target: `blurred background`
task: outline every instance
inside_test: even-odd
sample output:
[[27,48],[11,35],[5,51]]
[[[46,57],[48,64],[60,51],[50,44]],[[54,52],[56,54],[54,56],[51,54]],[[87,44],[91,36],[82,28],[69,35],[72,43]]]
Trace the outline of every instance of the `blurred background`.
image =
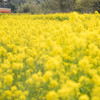
[[12,12],[15,13],[26,13],[37,14],[43,13],[45,14],[50,13],[54,13],[65,12],[63,13],[75,11],[82,13],[94,13],[94,11],[96,11],[100,12],[100,0],[0,0],[0,8],[11,8]]

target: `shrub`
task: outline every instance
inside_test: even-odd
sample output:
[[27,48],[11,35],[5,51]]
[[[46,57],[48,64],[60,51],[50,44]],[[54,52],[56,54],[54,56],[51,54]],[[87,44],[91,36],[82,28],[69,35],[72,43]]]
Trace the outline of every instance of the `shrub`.
[[96,10],[100,12],[100,0],[76,0],[75,9],[76,10],[80,12],[85,12],[87,13],[91,12],[92,13]]

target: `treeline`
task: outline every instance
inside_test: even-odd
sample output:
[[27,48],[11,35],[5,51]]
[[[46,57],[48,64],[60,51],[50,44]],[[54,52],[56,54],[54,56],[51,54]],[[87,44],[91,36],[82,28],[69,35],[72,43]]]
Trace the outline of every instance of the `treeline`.
[[94,11],[96,11],[100,12],[100,0],[8,0],[8,2],[3,2],[3,0],[0,0],[1,6],[3,6],[11,8],[13,12],[24,13],[30,13],[34,14],[43,13],[48,13],[63,12],[68,12],[77,11],[82,13],[86,12],[84,13],[94,13]]

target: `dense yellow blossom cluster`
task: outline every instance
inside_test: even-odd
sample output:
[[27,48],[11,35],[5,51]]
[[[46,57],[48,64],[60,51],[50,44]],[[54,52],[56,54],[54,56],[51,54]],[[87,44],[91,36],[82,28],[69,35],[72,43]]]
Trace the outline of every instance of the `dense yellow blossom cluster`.
[[79,14],[76,12],[71,13],[61,14],[34,15],[26,14],[0,14],[0,100],[100,100],[100,14],[96,12],[95,14]]

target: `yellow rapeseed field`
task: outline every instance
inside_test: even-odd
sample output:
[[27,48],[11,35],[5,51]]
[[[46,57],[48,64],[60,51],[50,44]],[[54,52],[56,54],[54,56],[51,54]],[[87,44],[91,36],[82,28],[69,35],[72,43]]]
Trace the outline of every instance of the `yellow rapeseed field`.
[[41,14],[40,15],[20,14],[0,14],[0,100],[100,100],[100,15],[97,11],[95,14],[78,14],[76,11],[71,13],[59,14],[49,14],[45,15]]

